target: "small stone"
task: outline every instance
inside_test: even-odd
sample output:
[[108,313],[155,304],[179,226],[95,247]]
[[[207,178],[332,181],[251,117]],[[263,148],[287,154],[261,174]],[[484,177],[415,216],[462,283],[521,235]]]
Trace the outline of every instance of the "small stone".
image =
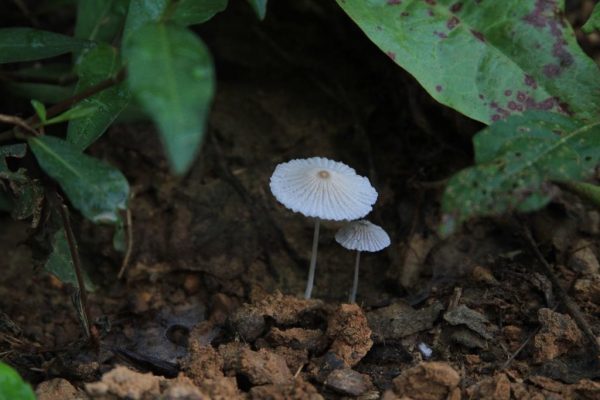
[[402,302],[398,302],[386,307],[375,310],[367,313],[369,324],[373,331],[374,340],[379,343],[394,339],[399,339],[421,331],[431,329],[444,307],[440,302],[436,302],[427,307],[417,310]]
[[[410,398],[424,400],[445,400],[456,396],[455,390],[460,382],[460,375],[449,364],[442,362],[424,362],[403,372],[393,380],[394,391],[399,397],[406,396]],[[460,391],[458,391],[458,398],[460,398]]]
[[489,269],[478,265],[472,269],[471,276],[474,281],[484,283],[490,285],[498,285],[499,283]]
[[293,377],[283,357],[266,349],[262,349],[254,351],[243,345],[234,343],[230,343],[219,347],[219,354],[223,355],[224,363],[224,369],[245,376],[254,385],[281,384],[289,383]]
[[571,348],[581,344],[582,334],[576,324],[570,316],[558,313],[547,308],[543,308],[538,311],[538,318],[542,326],[540,332],[534,337],[533,342],[534,351],[533,358],[535,363],[541,363],[552,360],[557,357],[568,352]]
[[586,276],[597,274],[600,270],[600,264],[594,252],[593,245],[591,242],[585,239],[578,240],[572,247],[573,252],[569,258],[568,262],[568,266],[575,271],[581,273]]
[[340,393],[345,395],[356,396],[360,396],[373,387],[373,385],[369,376],[360,373],[349,368],[333,370],[326,379],[325,384],[327,387]]
[[578,279],[575,283],[573,288],[574,288],[575,295],[578,300],[589,301],[597,305],[600,305],[600,274],[596,274],[586,278]]

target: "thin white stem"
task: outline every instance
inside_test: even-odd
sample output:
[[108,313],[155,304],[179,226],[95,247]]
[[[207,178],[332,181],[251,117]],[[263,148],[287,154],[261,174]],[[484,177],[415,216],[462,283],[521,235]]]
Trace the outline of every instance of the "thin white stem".
[[313,240],[311,258],[309,272],[305,294],[305,299],[310,299],[312,292],[314,284],[315,273],[316,269],[317,255],[318,247],[319,233],[320,219],[315,219],[315,224]]
[[357,251],[356,256],[354,272],[354,278],[353,283],[352,290],[349,297],[349,303],[355,303],[358,286],[359,275],[360,251]]

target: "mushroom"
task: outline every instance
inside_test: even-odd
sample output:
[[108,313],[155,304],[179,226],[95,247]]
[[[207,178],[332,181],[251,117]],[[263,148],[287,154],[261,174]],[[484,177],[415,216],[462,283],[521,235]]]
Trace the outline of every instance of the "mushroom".
[[304,159],[296,159],[277,165],[270,181],[270,188],[276,199],[286,207],[305,216],[315,218],[315,224],[310,265],[305,295],[306,300],[310,298],[313,289],[316,266],[320,220],[352,220],[360,218],[368,214],[377,198],[377,193],[367,178],[357,175],[354,169],[343,163],[319,157]]
[[355,303],[358,284],[359,272],[360,255],[362,251],[374,252],[382,250],[390,245],[390,239],[387,233],[381,227],[366,220],[357,220],[349,223],[342,227],[335,235],[335,239],[339,244],[348,249],[357,251],[356,256],[354,272],[354,277],[352,289],[349,298],[349,303]]

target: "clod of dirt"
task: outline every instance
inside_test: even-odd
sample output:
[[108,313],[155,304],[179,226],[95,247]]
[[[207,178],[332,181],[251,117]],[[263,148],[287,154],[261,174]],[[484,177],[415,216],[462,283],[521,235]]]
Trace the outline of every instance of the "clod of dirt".
[[573,347],[579,344],[582,338],[582,333],[570,316],[558,313],[546,308],[543,308],[538,311],[538,318],[542,326],[540,332],[534,337],[533,342],[534,351],[533,356],[534,362],[541,363],[552,360],[557,357],[568,352]]
[[470,329],[478,334],[482,337],[488,340],[494,339],[493,333],[497,331],[497,327],[491,324],[484,315],[463,305],[459,305],[459,306],[449,310],[444,315],[444,319],[452,325],[465,325]]
[[209,398],[193,383],[192,380],[180,374],[177,378],[168,380],[161,382],[162,398],[170,400],[204,400]]
[[457,344],[465,347],[469,349],[485,349],[487,346],[487,342],[482,338],[478,335],[472,331],[466,328],[461,326],[462,327],[453,328],[450,333],[450,338],[453,342]]
[[36,389],[36,396],[38,400],[80,400],[87,399],[87,396],[72,385],[67,380],[60,378],[56,378],[40,383]]
[[597,274],[600,270],[600,264],[593,250],[593,244],[589,241],[585,239],[580,239],[573,244],[572,248],[574,251],[568,259],[568,266],[575,271],[587,276]]
[[466,389],[467,397],[475,399],[510,400],[511,394],[511,383],[506,374],[500,373],[494,376],[486,378],[480,381]]
[[204,392],[208,394],[211,399],[237,399],[241,397],[236,381],[234,377],[224,377],[223,370],[224,362],[222,356],[210,346],[206,346],[201,345],[196,342],[191,342],[188,356],[183,360],[182,367],[187,376]]
[[444,307],[440,302],[435,302],[427,307],[417,310],[402,302],[398,302],[386,307],[375,310],[367,313],[369,325],[373,331],[373,339],[378,343],[386,340],[399,339],[421,331],[431,329],[435,321]]
[[270,344],[277,346],[285,346],[294,349],[304,349],[313,352],[320,352],[324,350],[327,345],[327,341],[322,331],[317,329],[292,328],[283,330],[273,326],[265,338]]
[[476,265],[471,272],[471,278],[473,281],[495,286],[500,284],[489,269],[479,265]]
[[349,368],[345,368],[341,369],[338,369],[331,372],[324,382],[325,386],[344,395],[356,396],[360,396],[369,390],[373,389],[372,381],[368,375],[362,374]]
[[103,400],[124,399],[139,400],[159,398],[160,394],[160,383],[164,378],[155,376],[150,373],[140,373],[129,369],[123,366],[117,366],[112,370],[104,374],[100,382],[91,383],[85,384],[85,389],[92,399]]
[[540,376],[533,376],[528,378],[528,382],[534,384],[529,387],[530,393],[542,392],[547,396],[543,398],[554,398],[577,399],[594,400],[600,398],[600,383],[586,379],[581,380],[574,384],[565,384],[561,382],[553,380],[549,378]]
[[251,389],[249,393],[251,399],[256,400],[323,400],[323,398],[314,386],[300,378],[296,378],[292,382],[287,384],[271,385],[256,386]]
[[309,362],[309,352],[305,349],[295,349],[283,346],[279,346],[272,349],[271,350],[280,356],[283,357],[290,371],[294,372],[297,371]]
[[326,335],[332,342],[329,350],[336,355],[343,361],[346,366],[351,367],[357,364],[367,353],[373,345],[371,338],[371,330],[368,325],[367,319],[362,309],[357,304],[342,304],[329,318]]
[[[449,364],[442,362],[424,362],[403,372],[393,380],[393,391],[397,396],[401,398],[405,396],[409,398],[423,400],[456,400],[460,399],[460,389],[458,385],[460,381],[460,375]],[[387,393],[385,399],[393,399],[394,397]]]
[[245,376],[252,385],[282,384],[289,383],[292,379],[292,375],[286,363],[285,359],[277,354],[265,349],[254,351],[245,346],[238,343],[230,343],[219,347],[219,354],[223,355],[224,365],[224,371],[229,374]]
[[252,342],[258,338],[264,331],[266,327],[265,317],[273,319],[278,326],[289,326],[298,323],[304,319],[310,319],[313,314],[322,314],[324,305],[321,301],[311,299],[305,300],[277,292],[254,304],[245,304],[239,309],[229,318],[229,322],[232,327],[245,341]]

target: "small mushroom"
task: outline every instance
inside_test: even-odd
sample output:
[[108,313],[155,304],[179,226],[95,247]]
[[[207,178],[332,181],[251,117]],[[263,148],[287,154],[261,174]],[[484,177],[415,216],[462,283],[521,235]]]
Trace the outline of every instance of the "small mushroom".
[[310,299],[313,288],[316,265],[320,220],[352,220],[363,217],[369,213],[377,198],[377,193],[367,178],[357,175],[354,169],[340,162],[318,157],[305,159],[296,159],[277,165],[270,181],[270,188],[276,199],[286,207],[305,216],[315,218],[315,224],[309,273],[305,294],[305,298]]
[[356,255],[353,284],[349,299],[349,303],[355,303],[358,284],[359,272],[360,255],[362,251],[374,252],[382,250],[390,245],[390,239],[387,233],[381,227],[366,220],[357,220],[349,223],[343,227],[336,233],[335,238],[338,243],[349,250],[357,250]]

